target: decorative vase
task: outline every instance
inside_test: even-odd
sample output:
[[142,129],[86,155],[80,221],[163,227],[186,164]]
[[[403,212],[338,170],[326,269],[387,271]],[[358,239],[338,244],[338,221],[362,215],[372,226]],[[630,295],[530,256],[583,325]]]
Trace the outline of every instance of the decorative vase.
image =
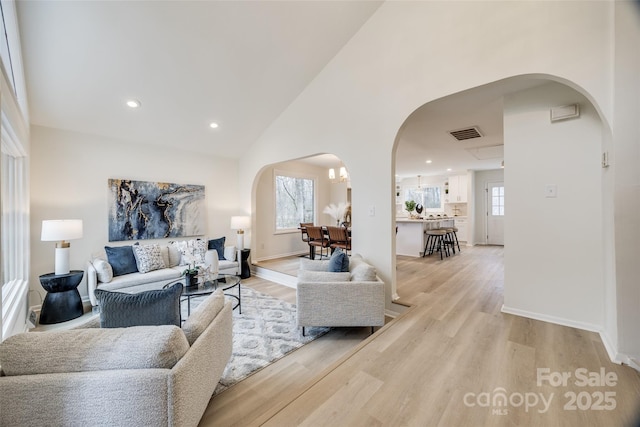
[[196,272],[196,274],[192,274],[186,273],[185,277],[186,277],[185,283],[186,281],[186,287],[197,287],[198,285],[198,277]]

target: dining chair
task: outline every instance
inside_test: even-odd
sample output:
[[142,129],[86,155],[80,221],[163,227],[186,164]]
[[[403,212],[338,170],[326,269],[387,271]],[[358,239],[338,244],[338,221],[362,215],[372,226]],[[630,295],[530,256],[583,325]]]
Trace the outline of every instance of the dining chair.
[[309,241],[309,237],[307,231],[307,227],[315,225],[312,223],[299,223],[303,242],[307,242]]
[[351,240],[345,227],[327,226],[327,228],[329,239],[329,246],[333,249],[337,248],[341,248],[348,252],[351,248]]
[[[321,226],[307,226],[306,228],[309,239],[308,243],[310,247],[316,248],[320,248],[320,260],[323,256],[323,251],[326,247],[327,251],[327,257],[328,255],[329,243],[329,239],[325,235]],[[309,252],[315,254],[315,250]]]

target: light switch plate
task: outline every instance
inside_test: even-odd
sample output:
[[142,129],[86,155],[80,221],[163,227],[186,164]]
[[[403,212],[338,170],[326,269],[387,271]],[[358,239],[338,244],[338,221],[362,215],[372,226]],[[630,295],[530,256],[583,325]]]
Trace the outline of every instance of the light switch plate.
[[369,209],[369,216],[375,216],[375,206],[370,206]]

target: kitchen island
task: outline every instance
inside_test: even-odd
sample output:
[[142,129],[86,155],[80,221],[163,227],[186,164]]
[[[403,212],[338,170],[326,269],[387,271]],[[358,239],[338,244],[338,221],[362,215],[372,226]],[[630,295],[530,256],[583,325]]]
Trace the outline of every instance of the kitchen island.
[[443,227],[452,227],[456,224],[454,218],[450,217],[430,219],[420,219],[398,218],[396,220],[397,231],[396,240],[396,254],[414,257],[422,257],[426,241],[425,230]]

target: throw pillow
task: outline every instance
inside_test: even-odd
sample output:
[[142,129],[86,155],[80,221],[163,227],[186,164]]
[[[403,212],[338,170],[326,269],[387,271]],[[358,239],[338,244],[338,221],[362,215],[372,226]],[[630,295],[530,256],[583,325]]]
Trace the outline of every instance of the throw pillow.
[[165,266],[166,267],[170,267],[169,251],[168,246],[162,245],[164,246],[160,246],[160,249],[163,262]]
[[302,270],[298,272],[298,282],[304,283],[323,282],[345,282],[351,280],[351,274],[347,272],[339,272],[317,271],[310,271]]
[[328,271],[333,272],[349,272],[349,259],[345,253],[343,252],[341,248],[336,248],[330,258],[329,262]]
[[113,278],[113,270],[110,264],[106,261],[102,259],[94,259],[92,262],[94,268],[95,268],[98,281],[102,283],[106,283],[110,282]]
[[218,289],[198,305],[184,323],[182,329],[185,334],[190,345],[192,345],[202,333],[211,323],[223,307],[225,302],[224,295],[222,289]]
[[137,268],[140,273],[147,273],[147,272],[165,268],[165,264],[162,255],[160,247],[158,244],[153,244],[149,245],[134,245],[133,250],[134,256],[136,260]]
[[109,247],[105,245],[105,250],[107,255],[107,259],[112,268],[114,277],[137,272],[137,265],[133,251],[132,246]]
[[181,255],[180,265],[203,264],[207,248],[206,242],[199,239],[191,239],[193,240],[174,242],[175,246]]
[[222,237],[217,239],[212,239],[208,241],[208,249],[214,249],[216,250],[218,254],[219,260],[226,260],[224,253],[224,250],[226,237]]
[[167,245],[169,259],[168,260],[168,267],[175,267],[179,265],[181,260],[181,255],[175,243],[176,242],[169,242],[168,247]]
[[356,267],[351,269],[351,280],[359,282],[364,281],[377,281],[376,275],[376,271],[374,267],[369,264],[365,262],[360,262]]
[[196,259],[196,264],[203,264],[205,261],[205,255],[207,251],[207,242],[200,239],[190,240],[189,243],[194,255]]
[[134,294],[107,291],[99,289],[94,290],[100,308],[100,328],[113,328],[150,325],[181,325],[180,298],[183,288],[182,283],[178,282],[164,289],[147,291]]

